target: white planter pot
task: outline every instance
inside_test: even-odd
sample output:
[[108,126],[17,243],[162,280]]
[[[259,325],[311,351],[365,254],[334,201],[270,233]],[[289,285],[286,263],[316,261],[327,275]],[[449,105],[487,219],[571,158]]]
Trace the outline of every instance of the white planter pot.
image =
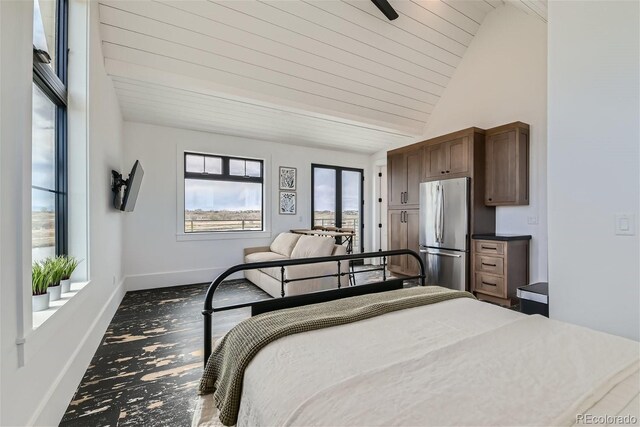
[[59,285],[55,286],[49,286],[47,289],[47,293],[48,293],[50,297],[50,301],[55,301],[60,299],[61,295],[61,287],[62,286]]
[[47,294],[37,295],[32,295],[32,311],[35,312],[41,311],[45,310],[49,308],[50,297],[48,293]]
[[61,288],[61,292],[62,294],[70,292],[70,289],[71,283],[70,279],[66,279],[68,280],[61,280],[60,284]]

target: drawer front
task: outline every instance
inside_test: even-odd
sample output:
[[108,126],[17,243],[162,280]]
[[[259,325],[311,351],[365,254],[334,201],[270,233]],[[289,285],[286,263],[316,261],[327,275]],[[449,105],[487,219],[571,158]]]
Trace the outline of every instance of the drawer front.
[[498,275],[504,275],[504,260],[502,257],[488,256],[476,254],[475,259],[475,272],[483,272]]
[[505,243],[497,241],[475,240],[475,248],[476,252],[486,254],[499,255],[503,255],[505,251]]
[[503,277],[485,274],[476,272],[475,275],[475,291],[503,298],[506,298],[506,290],[504,281]]

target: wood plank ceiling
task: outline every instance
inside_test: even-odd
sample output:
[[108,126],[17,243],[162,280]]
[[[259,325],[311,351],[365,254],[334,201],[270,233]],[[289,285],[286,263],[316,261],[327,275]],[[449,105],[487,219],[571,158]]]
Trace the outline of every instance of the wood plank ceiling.
[[[102,46],[106,69],[113,81],[125,119],[272,141],[368,153],[414,141],[421,134],[433,109],[487,13],[504,4],[499,0],[390,0],[400,17],[389,22],[369,0],[237,0],[233,1],[181,0],[99,0]],[[546,3],[539,0],[517,0],[512,3],[527,13],[546,20]]]

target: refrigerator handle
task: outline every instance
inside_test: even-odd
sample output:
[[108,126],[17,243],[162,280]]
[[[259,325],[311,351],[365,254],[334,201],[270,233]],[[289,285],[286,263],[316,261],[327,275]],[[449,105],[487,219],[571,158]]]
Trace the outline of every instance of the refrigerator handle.
[[461,255],[451,254],[439,252],[434,252],[426,250],[420,250],[421,253],[425,253],[431,255],[437,256],[441,256],[455,258],[459,258],[463,257]]
[[440,195],[440,186],[436,184],[435,212],[434,219],[433,224],[434,222],[434,234],[436,242],[436,243],[440,243],[439,238],[439,211],[440,205],[439,201]]
[[439,231],[440,237],[439,235],[440,243],[444,243],[443,239],[444,235],[444,217],[445,197],[444,186],[441,186],[440,191],[441,191],[440,204],[440,212]]

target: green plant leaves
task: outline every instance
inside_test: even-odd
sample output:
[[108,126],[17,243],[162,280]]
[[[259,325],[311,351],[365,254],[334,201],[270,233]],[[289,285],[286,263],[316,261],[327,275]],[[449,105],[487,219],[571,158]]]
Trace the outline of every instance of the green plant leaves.
[[48,287],[59,285],[60,281],[68,279],[77,267],[81,261],[71,256],[58,256],[56,257],[49,257],[42,261],[37,261],[32,264],[32,295],[41,295],[46,293]]

